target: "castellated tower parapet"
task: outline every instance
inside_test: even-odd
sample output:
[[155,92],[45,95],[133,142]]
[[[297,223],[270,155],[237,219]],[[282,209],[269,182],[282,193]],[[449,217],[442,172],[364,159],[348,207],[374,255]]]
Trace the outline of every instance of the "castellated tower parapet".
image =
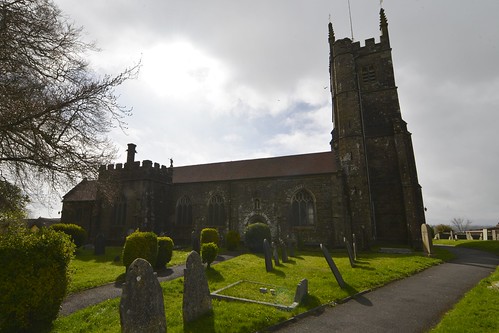
[[173,163],[168,167],[155,163],[150,160],[135,161],[136,144],[128,144],[127,157],[126,163],[119,163],[100,166],[99,173],[100,195],[102,199],[101,210],[101,219],[112,221],[107,230],[101,230],[107,234],[121,234],[125,236],[130,230],[153,231],[158,233],[164,229],[168,216],[164,208],[170,206],[173,169]]

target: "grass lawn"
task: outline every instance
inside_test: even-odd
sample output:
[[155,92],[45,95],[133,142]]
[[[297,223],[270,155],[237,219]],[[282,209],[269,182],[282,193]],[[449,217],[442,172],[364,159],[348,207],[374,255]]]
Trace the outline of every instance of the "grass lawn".
[[452,246],[461,247],[472,248],[492,253],[499,256],[499,241],[493,241],[489,240],[485,241],[479,240],[434,240],[433,243],[435,244],[448,245]]
[[[200,319],[187,327],[182,326],[182,306],[183,278],[161,283],[164,295],[168,332],[253,332],[283,321],[297,314],[324,304],[341,299],[361,291],[377,287],[394,280],[404,278],[419,271],[441,262],[441,259],[426,257],[422,255],[400,255],[376,253],[360,253],[356,268],[351,268],[346,254],[333,252],[332,255],[347,285],[345,290],[340,289],[322,254],[318,252],[303,252],[297,257],[293,257],[291,261],[277,266],[273,272],[266,274],[264,260],[261,255],[245,254],[225,262],[218,264],[207,270],[210,290],[214,291],[243,279],[271,285],[290,290],[295,290],[297,284],[302,278],[307,278],[309,283],[309,295],[301,305],[292,312],[283,311],[269,306],[248,303],[213,300],[213,314]],[[54,324],[53,332],[120,332],[119,315],[119,298],[84,309],[66,317],[58,318]]]
[[[477,286],[467,293],[463,299],[449,312],[445,315],[443,319],[432,332],[438,333],[449,332],[499,332],[499,317],[498,313],[499,305],[499,285],[494,288],[493,283],[499,283],[499,266],[492,275],[482,280]],[[499,241],[455,241],[436,241],[437,244],[442,244],[473,248],[490,252],[499,255]]]
[[[125,268],[122,263],[121,257],[122,255],[122,247],[107,247],[104,255],[95,256],[92,250],[78,249],[72,262],[70,267],[73,273],[68,292],[71,293],[113,282],[124,278]],[[178,251],[173,251],[172,259],[167,266],[172,266],[184,263],[189,252],[187,251]],[[115,260],[119,255],[119,261]]]

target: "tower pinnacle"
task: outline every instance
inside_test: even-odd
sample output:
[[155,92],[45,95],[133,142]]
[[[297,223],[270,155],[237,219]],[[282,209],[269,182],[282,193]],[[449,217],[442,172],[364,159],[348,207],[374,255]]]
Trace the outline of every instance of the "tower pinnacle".
[[382,42],[385,41],[389,44],[388,24],[386,16],[383,8],[381,8],[380,11],[380,22],[381,40]]

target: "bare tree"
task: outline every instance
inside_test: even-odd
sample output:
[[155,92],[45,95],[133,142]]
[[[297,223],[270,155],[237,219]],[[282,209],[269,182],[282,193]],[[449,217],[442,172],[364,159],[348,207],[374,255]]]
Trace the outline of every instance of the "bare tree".
[[25,190],[36,190],[40,183],[48,183],[56,188],[61,184],[66,184],[82,177],[94,175],[100,165],[114,158],[116,151],[106,136],[111,128],[125,126],[124,119],[131,111],[118,104],[114,89],[128,79],[137,75],[139,65],[132,66],[116,76],[99,77],[91,71],[84,57],[85,52],[97,51],[94,46],[81,40],[81,28],[76,27],[64,17],[58,7],[50,0],[0,0],[0,180],[10,180]]
[[472,223],[472,221],[468,219],[465,220],[464,218],[453,218],[451,221],[452,224],[459,232],[463,232],[467,231]]

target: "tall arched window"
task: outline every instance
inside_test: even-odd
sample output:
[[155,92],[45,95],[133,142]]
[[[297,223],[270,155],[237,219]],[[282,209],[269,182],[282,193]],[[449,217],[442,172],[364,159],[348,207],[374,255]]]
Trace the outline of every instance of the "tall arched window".
[[315,211],[314,202],[312,197],[310,193],[305,190],[301,190],[295,194],[292,200],[292,224],[296,226],[307,226],[315,224]]
[[209,205],[209,209],[208,224],[214,226],[221,226],[225,225],[225,211],[224,202],[223,198],[219,195],[214,195],[210,200]]
[[192,225],[192,206],[189,197],[185,196],[183,196],[177,201],[176,210],[176,224],[179,225]]
[[127,208],[127,204],[126,197],[122,196],[121,196],[114,206],[114,224],[122,226],[125,225],[126,219]]

